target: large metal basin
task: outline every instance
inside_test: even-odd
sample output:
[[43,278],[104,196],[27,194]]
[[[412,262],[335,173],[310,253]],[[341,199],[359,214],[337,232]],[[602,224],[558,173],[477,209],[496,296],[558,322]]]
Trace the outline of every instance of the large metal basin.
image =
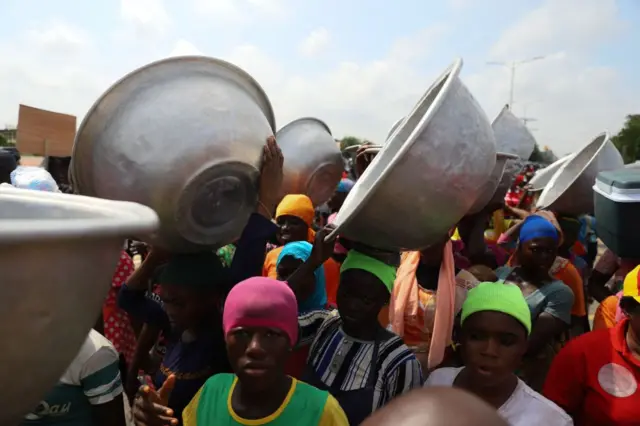
[[158,218],[152,210],[138,204],[104,200],[72,195],[18,189],[2,185],[0,191],[0,268],[2,272],[3,296],[0,300],[0,337],[5,344],[1,354],[0,372],[6,384],[0,392],[4,407],[0,412],[0,425],[20,425],[22,416],[34,408],[45,394],[51,390],[75,356],[100,312],[126,238],[132,235],[144,235],[157,230]]
[[548,183],[559,168],[566,162],[576,154],[569,154],[557,160],[553,163],[546,167],[537,171],[532,178],[529,183],[529,191],[535,192],[542,191]]
[[515,159],[510,159],[506,162],[503,174],[501,180],[496,189],[494,197],[497,199],[503,199],[511,186],[516,176],[520,173],[524,162],[528,160],[532,153],[536,143],[535,139],[523,122],[512,113],[508,106],[504,106],[491,124],[496,140],[496,151],[519,156]]
[[328,126],[323,122],[315,118],[300,118],[286,125],[277,132],[276,138],[284,156],[284,175],[282,189],[282,196],[289,194],[305,194],[309,196],[315,207],[327,202],[335,191],[344,170],[344,161]]
[[469,210],[481,192],[496,162],[495,142],[489,121],[480,106],[459,78],[462,61],[457,59],[429,89],[382,148],[350,192],[336,218],[337,233],[350,239],[383,250],[419,250],[439,241]]
[[612,170],[624,167],[624,163],[621,155],[610,139],[609,134],[605,132],[598,136],[576,153],[574,157],[569,159],[559,168],[545,187],[537,202],[537,208],[546,209],[568,215],[594,214],[593,193],[592,187],[595,183],[596,176],[600,171]]
[[133,201],[149,206],[157,212],[162,223],[159,233],[149,242],[177,252],[198,250],[227,244],[239,236],[257,202],[257,186],[263,147],[268,136],[274,134],[275,120],[269,100],[257,82],[236,66],[214,58],[189,56],[158,61],[134,71],[116,83],[98,99],[80,125],[74,145],[71,173],[75,186],[81,194],[109,199]]
[[501,198],[504,202],[504,194],[501,195],[496,193],[496,191],[501,180],[507,161],[519,158],[515,154],[499,153],[496,154],[496,162],[489,178],[485,183],[481,192],[481,194],[476,200],[469,212],[469,214],[474,214],[479,212],[490,204],[497,203]]

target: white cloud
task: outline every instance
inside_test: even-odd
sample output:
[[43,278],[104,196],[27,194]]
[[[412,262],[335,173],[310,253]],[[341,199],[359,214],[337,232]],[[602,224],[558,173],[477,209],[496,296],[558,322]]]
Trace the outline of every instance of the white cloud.
[[55,21],[45,24],[40,28],[33,28],[27,31],[27,38],[34,48],[42,49],[58,55],[65,55],[79,52],[91,44],[89,36],[82,30],[59,21]]
[[186,40],[182,39],[177,41],[174,45],[174,47],[169,56],[178,56],[199,55],[204,55],[201,50],[200,50],[193,44]]
[[202,16],[209,21],[212,19],[219,23],[224,23],[230,25],[245,25],[260,19],[265,19],[284,18],[288,16],[288,9],[286,6],[286,0],[191,0],[194,8],[198,16]]
[[330,41],[330,34],[328,30],[323,27],[315,29],[300,43],[299,48],[300,53],[305,56],[314,56],[320,53],[329,45]]
[[[407,113],[429,85],[454,58],[432,57],[433,47],[446,45],[451,26],[437,24],[394,41],[386,52],[379,52],[373,60],[336,62],[326,68],[297,73],[280,60],[250,43],[209,51],[204,40],[179,38],[167,46],[149,39],[142,55],[125,54],[127,45],[104,66],[96,59],[101,53],[85,33],[61,21],[41,31],[31,31],[0,42],[0,81],[11,82],[0,86],[0,122],[15,123],[18,102],[74,114],[81,118],[95,99],[117,78],[139,65],[166,56],[204,53],[221,57],[245,69],[264,87],[275,109],[279,127],[300,116],[316,116],[329,124],[336,138],[351,134],[381,142],[396,119]],[[515,22],[487,50],[493,60],[523,59],[531,56],[550,54],[548,58],[518,68],[515,81],[515,113],[539,119],[530,125],[539,130],[534,133],[541,145],[550,145],[559,153],[564,153],[583,145],[593,136],[605,129],[616,131],[628,113],[640,108],[639,102],[616,69],[602,65],[590,65],[591,50],[625,28],[617,16],[614,2],[609,0],[550,0]],[[509,90],[509,71],[505,68],[486,66],[471,75],[463,69],[462,78],[492,118],[507,101]],[[239,23],[249,22],[264,13],[278,14],[279,1],[271,0],[189,0],[201,2],[200,7],[208,7],[208,17],[224,19],[238,12]],[[155,21],[143,13],[146,9],[129,9],[128,22],[137,22],[144,28]],[[306,52],[320,51],[317,44]]]
[[120,4],[121,16],[132,28],[136,36],[144,37],[161,35],[168,29],[171,24],[171,19],[165,8],[162,0],[121,0]]
[[[604,130],[616,132],[622,124],[626,115],[638,108],[639,104],[629,93],[616,69],[606,66],[589,66],[588,56],[598,45],[609,40],[624,28],[624,23],[618,18],[615,2],[611,0],[589,0],[563,1],[547,0],[543,5],[524,16],[504,32],[491,50],[492,57],[498,60],[520,60],[539,55],[548,55],[545,59],[520,66],[516,69],[515,80],[514,113],[521,115],[526,111],[526,115],[538,120],[531,125],[540,144],[550,146],[559,153],[567,153],[584,145],[594,136]],[[487,67],[480,72],[464,78],[492,118],[507,101],[509,96],[510,72],[505,68]]]

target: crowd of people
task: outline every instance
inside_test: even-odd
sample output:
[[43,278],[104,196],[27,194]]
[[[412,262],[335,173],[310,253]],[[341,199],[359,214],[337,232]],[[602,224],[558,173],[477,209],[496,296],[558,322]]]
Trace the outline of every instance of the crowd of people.
[[[24,418],[23,426],[65,425],[136,426],[280,425],[321,426],[366,425],[424,425],[599,426],[640,424],[640,260],[619,258],[608,249],[596,260],[594,219],[587,215],[572,217],[533,208],[537,194],[524,191],[522,203],[495,204],[463,219],[435,243],[421,251],[399,253],[381,250],[344,237],[329,238],[338,212],[355,182],[345,174],[327,205],[315,206],[306,194],[289,194],[278,200],[284,159],[274,138],[269,138],[264,148],[258,203],[238,240],[218,250],[180,255],[137,242],[125,244],[103,307],[82,348],[51,393]],[[70,182],[46,170],[19,166],[19,157],[0,152],[0,183],[40,190],[69,192]],[[352,177],[360,177],[372,158],[357,154]],[[592,301],[600,302],[592,326],[587,311]]]

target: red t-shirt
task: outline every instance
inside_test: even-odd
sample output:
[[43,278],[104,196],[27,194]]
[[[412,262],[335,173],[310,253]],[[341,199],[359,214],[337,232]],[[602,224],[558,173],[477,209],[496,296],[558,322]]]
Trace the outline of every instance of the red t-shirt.
[[631,354],[625,339],[628,322],[627,318],[611,329],[599,330],[588,333],[570,341],[556,356],[548,373],[542,394],[561,407],[573,417],[576,426],[628,426],[640,424],[640,392],[637,387],[640,376],[640,361]]

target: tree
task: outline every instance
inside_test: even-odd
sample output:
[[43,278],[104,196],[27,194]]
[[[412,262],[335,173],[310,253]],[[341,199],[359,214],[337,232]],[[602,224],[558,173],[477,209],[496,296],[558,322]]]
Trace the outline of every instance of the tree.
[[345,136],[340,142],[340,147],[341,151],[343,151],[347,148],[354,145],[359,145],[363,143],[361,139],[354,136]]
[[0,147],[4,146],[8,146],[11,145],[4,135],[0,134]]
[[542,153],[539,148],[537,142],[534,146],[533,152],[529,158],[529,161],[534,162],[543,162],[543,158]]
[[620,152],[626,164],[635,162],[640,159],[640,114],[631,114],[626,117],[626,121],[619,133],[611,139]]

